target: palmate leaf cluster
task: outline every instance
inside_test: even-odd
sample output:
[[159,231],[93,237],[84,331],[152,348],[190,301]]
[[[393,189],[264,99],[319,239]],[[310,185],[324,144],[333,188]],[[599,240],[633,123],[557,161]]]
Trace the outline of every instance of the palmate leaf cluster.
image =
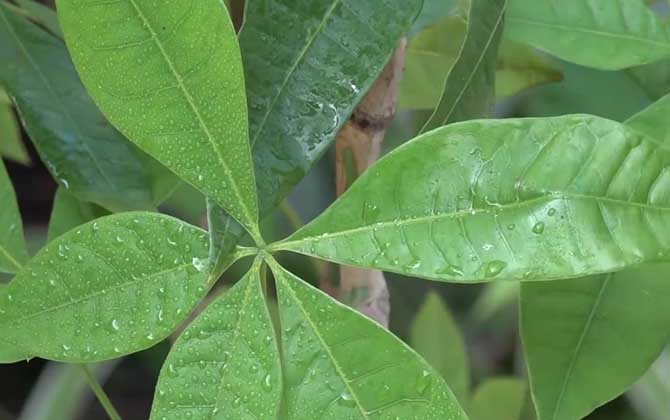
[[[496,396],[505,395],[511,418],[520,418],[526,384],[502,379],[483,385],[466,405],[469,382],[464,356],[439,366],[420,328],[456,329],[435,295],[428,300],[413,331],[413,345],[433,366],[389,332],[286,270],[274,259],[277,252],[293,252],[340,264],[381,270],[434,281],[460,283],[521,282],[521,328],[534,404],[540,420],[576,420],[625,391],[661,353],[670,336],[670,285],[664,277],[670,263],[670,98],[661,89],[656,103],[624,123],[584,114],[542,118],[487,120],[495,99],[562,76],[535,48],[580,65],[607,70],[627,69],[643,83],[670,75],[670,26],[641,0],[620,0],[603,3],[575,1],[477,0],[444,3],[416,0],[248,1],[243,28],[238,35],[221,0],[57,0],[58,15],[29,1],[0,3],[0,85],[11,102],[0,97],[0,122],[7,121],[11,138],[0,150],[8,158],[25,161],[11,110],[14,106],[38,153],[60,185],[49,231],[49,243],[32,258],[27,253],[16,199],[4,166],[0,164],[0,271],[16,276],[0,289],[0,362],[9,363],[35,357],[70,363],[92,363],[121,357],[153,346],[173,334],[211,290],[222,273],[240,258],[253,258],[253,265],[242,279],[206,307],[180,334],[160,373],[151,418],[362,419],[493,419]],[[259,224],[326,152],[405,34],[409,34],[407,77],[402,85],[401,106],[432,111],[421,133],[377,162],[322,214],[284,240],[266,245]],[[209,232],[155,211],[182,181],[198,189],[208,200]],[[265,286],[273,278],[278,298],[278,327],[273,322]],[[238,246],[246,234],[254,246]]]

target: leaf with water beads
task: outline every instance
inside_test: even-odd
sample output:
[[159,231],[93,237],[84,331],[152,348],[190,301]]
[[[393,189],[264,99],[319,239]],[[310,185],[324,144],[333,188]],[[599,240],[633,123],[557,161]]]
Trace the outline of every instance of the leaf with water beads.
[[53,360],[73,362],[92,362],[115,358],[150,347],[168,336],[189,314],[206,293],[210,285],[208,267],[198,263],[208,258],[208,236],[204,231],[167,216],[151,213],[126,213],[102,218],[77,228],[57,238],[35,256],[0,294],[0,335],[4,341],[35,356]]
[[257,259],[249,273],[237,284],[205,309],[202,313],[180,336],[166,360],[160,375],[151,416],[154,420],[191,418],[204,419],[272,419],[277,418],[282,388],[282,379],[279,354],[270,316],[265,303],[259,271],[261,260]]
[[285,381],[284,404],[287,418],[292,420],[333,419],[347,419],[460,420],[467,419],[456,399],[443,379],[420,356],[381,326],[312,287],[279,266],[274,260],[269,259],[277,284],[282,332],[283,368]]

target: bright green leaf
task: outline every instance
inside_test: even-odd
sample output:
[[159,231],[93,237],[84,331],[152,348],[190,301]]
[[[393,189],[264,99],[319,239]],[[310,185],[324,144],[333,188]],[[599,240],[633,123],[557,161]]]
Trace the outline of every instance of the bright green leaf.
[[379,325],[333,299],[286,271],[271,259],[270,264],[276,279],[279,297],[282,330],[283,365],[285,385],[284,392],[286,417],[292,420],[333,419],[419,419],[423,420],[468,419],[441,376],[407,346]]
[[[423,0],[386,0],[382,1],[332,0],[302,2],[297,4],[295,0],[248,0],[246,18],[240,37],[249,105],[250,129],[261,216],[267,216],[290,192],[329,148],[341,127],[347,123],[354,109],[376,80],[394,51],[401,36],[409,29],[421,6]],[[210,216],[210,221],[219,218],[218,225],[229,229],[221,231],[221,237],[212,236],[212,241],[232,243],[238,239],[235,234],[243,231],[234,223],[228,223],[221,211]]]
[[646,261],[670,259],[670,178],[670,149],[619,123],[592,116],[572,115],[545,119],[482,120],[455,124],[424,135],[393,151],[362,175],[346,193],[319,217],[284,241],[272,246],[326,259],[342,264],[373,268],[441,281],[471,282],[500,279],[551,280],[619,270]]
[[2,160],[0,160],[0,203],[3,203],[0,207],[0,272],[5,273],[15,273],[19,271],[24,263],[28,260],[28,256],[23,231],[23,226],[16,200],[15,192]]
[[664,144],[670,148],[670,124],[668,117],[670,114],[670,93],[637,114],[630,118],[625,124],[630,127],[657,140],[659,142]]
[[63,34],[60,28],[57,16],[54,10],[34,0],[15,0],[16,4],[29,13],[31,19],[47,29],[53,34],[57,36],[61,39],[63,39]]
[[522,286],[521,301],[521,327],[532,391],[540,420],[576,420],[585,416],[597,407],[621,394],[646,371],[665,346],[670,335],[670,283],[666,280],[669,267],[666,263],[613,274],[604,274],[588,278],[542,283],[527,283]]
[[168,336],[189,314],[206,293],[210,285],[207,268],[208,238],[205,232],[171,217],[150,213],[125,213],[99,219],[57,238],[35,256],[30,262],[0,294],[0,340],[32,355],[53,360],[75,362],[92,362],[115,358],[150,347]]
[[93,3],[81,0],[57,0],[58,12],[68,46],[80,75],[90,94],[110,121],[141,148],[213,199],[253,232],[257,233],[258,212],[248,133],[244,77],[237,38],[225,7],[220,0],[197,0],[185,1],[163,0],[152,2],[129,0]]
[[151,416],[155,420],[192,418],[200,419],[276,419],[278,413],[282,390],[282,378],[279,354],[271,319],[265,302],[260,275],[260,261],[259,259],[249,273],[237,284],[205,309],[198,317],[181,335],[174,345],[161,371]]
[[560,82],[563,78],[562,72],[553,64],[551,60],[545,57],[529,46],[509,40],[503,39],[499,49],[496,76],[496,97],[504,97],[513,96],[527,89],[551,82]]
[[534,0],[511,0],[508,13],[506,34],[513,39],[546,51],[568,61],[585,66],[606,70],[616,70],[649,63],[670,57],[670,26],[658,16],[641,0],[609,0],[605,1],[557,0],[540,1]]
[[129,143],[110,126],[87,95],[76,73],[64,43],[24,18],[12,13],[3,1],[0,5],[0,47],[0,83],[4,84],[13,97],[26,129],[47,167],[55,179],[63,186],[83,200],[96,203],[113,211],[153,208],[159,201],[154,194],[155,184],[154,176],[170,176],[163,171],[161,175],[148,170],[155,165],[153,161]]
[[49,242],[59,236],[81,225],[108,214],[108,212],[102,208],[91,203],[82,202],[63,188],[59,188],[56,193],[52,211],[48,227],[47,239]]
[[495,76],[497,52],[503,28],[503,23],[507,0],[472,0],[467,19],[467,32],[460,52],[453,67],[449,72],[444,85],[441,99],[433,114],[423,128],[423,132],[454,122],[483,117],[488,115],[493,104],[495,91]]
[[470,381],[469,362],[464,341],[458,326],[446,305],[438,294],[434,292],[430,292],[413,321],[410,331],[410,346],[438,371],[449,385],[455,395],[462,404],[466,404],[470,390]]
[[[8,158],[25,165],[30,164],[30,158],[23,144],[18,124],[10,103],[11,102],[4,102],[0,97],[0,156]],[[0,88],[0,96],[6,95]]]
[[487,379],[483,384],[478,387],[473,396],[468,412],[472,420],[520,420],[526,399],[527,393],[527,388],[526,383],[522,380],[514,378],[501,378]]
[[[25,353],[20,351],[13,346],[5,342],[0,342],[0,364],[10,364],[29,359],[31,357]],[[0,295],[1,297],[4,289],[8,285],[4,284],[0,284]]]

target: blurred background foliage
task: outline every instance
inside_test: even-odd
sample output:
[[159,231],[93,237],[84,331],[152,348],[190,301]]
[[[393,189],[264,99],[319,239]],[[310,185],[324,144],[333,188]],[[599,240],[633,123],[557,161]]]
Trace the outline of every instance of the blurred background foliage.
[[[445,377],[473,420],[534,420],[518,330],[517,284],[454,285],[416,280],[392,274],[386,274],[391,296],[390,329],[424,355]],[[496,117],[528,117],[586,113],[623,121],[670,91],[670,61],[622,71],[599,71],[560,61],[504,39],[498,59]],[[419,18],[410,36],[405,77],[401,88],[400,107],[385,140],[385,153],[419,133],[439,97],[432,69],[450,67],[463,38],[464,24],[459,2],[446,0],[451,7],[427,8]],[[47,420],[104,418],[104,413],[90,394],[78,370],[70,366],[38,360],[0,367],[0,419]],[[0,149],[15,187],[30,249],[36,250],[46,242],[48,225],[57,186],[19,125],[7,98],[0,94]],[[96,366],[96,371],[123,417],[127,419],[147,419],[159,370],[169,348],[169,341],[149,350],[112,362]],[[335,158],[332,150],[299,185],[289,198],[262,226],[268,240],[280,239],[324,210],[335,198]],[[628,393],[595,411],[588,420],[670,420],[670,355],[667,351]],[[205,199],[198,191],[182,184],[160,210],[204,227],[206,211]],[[320,277],[332,269],[298,255],[282,255],[285,266],[303,278],[317,284]],[[233,0],[229,5],[238,28],[243,14],[243,1]],[[246,267],[235,267],[226,273],[224,287],[237,280]],[[42,6],[26,1],[18,2],[39,17]],[[662,15],[668,16],[668,3],[658,2],[655,6]],[[522,56],[530,68],[510,70]],[[53,0],[44,3],[53,8]],[[421,53],[432,51],[428,58]]]

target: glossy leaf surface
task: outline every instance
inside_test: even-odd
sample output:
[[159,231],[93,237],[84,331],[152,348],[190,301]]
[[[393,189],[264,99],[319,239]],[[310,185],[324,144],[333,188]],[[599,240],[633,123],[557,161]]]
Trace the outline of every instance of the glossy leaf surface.
[[[354,0],[248,0],[246,20],[239,38],[244,64],[253,154],[261,216],[267,215],[309,171],[333,142],[340,128],[346,124],[354,109],[375,81],[391,56],[401,36],[409,29],[421,6],[422,0],[397,0],[366,2]],[[226,215],[212,207],[210,218],[223,228],[212,240],[218,243],[233,244],[243,232],[236,223],[227,221]]]
[[91,362],[115,358],[150,347],[168,336],[189,314],[210,287],[206,268],[208,239],[205,232],[171,217],[150,213],[124,213],[97,220],[59,237],[38,253],[7,287],[0,291],[0,339],[31,355],[53,360],[75,362]]
[[574,115],[555,118],[474,121],[452,125],[426,134],[393,151],[362,176],[344,195],[319,217],[274,248],[291,250],[348,265],[369,267],[442,281],[470,282],[505,279],[542,280],[558,279],[619,270],[646,261],[667,260],[670,255],[670,178],[666,169],[670,163],[670,150],[654,140],[613,121],[591,116]]
[[488,116],[493,104],[495,89],[495,72],[498,47],[503,29],[503,23],[507,0],[471,0],[468,16],[467,30],[461,50],[454,66],[450,70],[446,79],[439,104],[422,131],[427,131],[454,122],[484,117]]
[[9,273],[17,273],[28,259],[28,255],[24,238],[22,221],[17,204],[13,186],[1,158],[0,161],[0,203],[3,203],[0,207],[0,272]]
[[643,0],[619,0],[597,1],[571,0],[510,0],[510,7],[508,13],[506,34],[514,40],[527,43],[557,56],[565,60],[585,66],[606,70],[616,70],[649,63],[670,57],[670,26],[651,10]]
[[282,379],[279,353],[272,324],[261,285],[259,260],[247,275],[230,290],[209,305],[181,335],[174,345],[161,371],[151,416],[155,420],[192,418],[201,419],[277,419],[282,390]]
[[469,362],[463,337],[455,320],[442,298],[435,292],[429,292],[424,302],[420,308],[410,328],[410,345],[415,350],[434,368],[439,372],[462,404],[467,402],[470,391],[470,379]]
[[670,298],[670,284],[667,280],[668,264],[662,264],[611,274],[606,274],[585,278],[544,283],[530,283],[522,285],[521,302],[521,326],[532,391],[540,420],[563,420],[580,419],[599,406],[623,393],[633,382],[643,375],[665,346],[670,335],[670,309],[667,303]]
[[526,399],[527,393],[527,387],[524,381],[516,378],[505,378],[501,377],[487,380],[479,386],[473,395],[472,399],[468,412],[472,420],[520,420]]
[[413,351],[379,325],[338,302],[271,262],[279,293],[279,308],[282,330],[283,365],[285,382],[285,417],[293,420],[306,419],[391,419],[398,418],[412,420],[452,419],[457,420],[467,418],[443,379]]
[[97,104],[114,125],[130,139],[177,174],[212,198],[235,218],[252,230],[256,230],[258,215],[255,187],[248,137],[247,112],[242,65],[237,39],[225,7],[220,0],[163,0],[152,2],[129,0],[106,2],[90,2],[82,0],[58,0],[58,12],[68,46],[84,83]]
[[56,193],[48,227],[47,238],[49,242],[59,236],[81,225],[108,214],[104,209],[93,204],[80,201],[73,195],[62,188],[59,188]]

